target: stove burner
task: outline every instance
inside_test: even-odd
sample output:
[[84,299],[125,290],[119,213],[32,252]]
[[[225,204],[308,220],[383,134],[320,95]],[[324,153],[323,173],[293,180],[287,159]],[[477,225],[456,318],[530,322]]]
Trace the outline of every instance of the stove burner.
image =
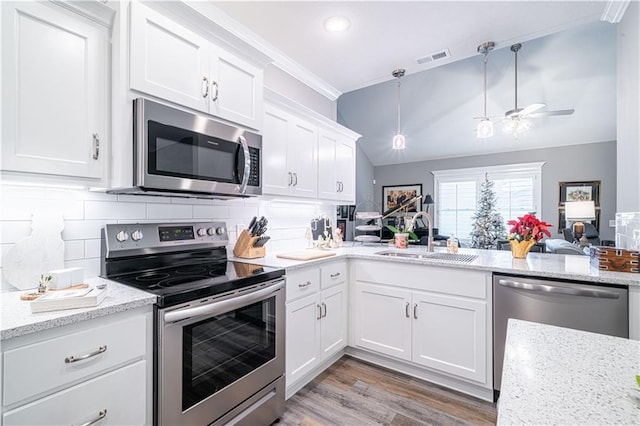
[[196,281],[209,280],[210,278],[206,276],[192,275],[185,275],[187,276],[176,277],[165,279],[157,283],[157,287],[158,286],[162,288],[166,288],[183,284],[187,283],[191,283]]
[[142,274],[138,276],[134,277],[136,281],[144,281],[142,282],[151,281],[156,281],[163,280],[169,277],[171,275],[167,273],[163,273],[149,272],[151,273]]
[[203,267],[194,266],[190,267],[184,267],[180,268],[175,271],[176,274],[188,274],[192,275],[195,274],[199,274],[205,272],[206,270],[207,269]]

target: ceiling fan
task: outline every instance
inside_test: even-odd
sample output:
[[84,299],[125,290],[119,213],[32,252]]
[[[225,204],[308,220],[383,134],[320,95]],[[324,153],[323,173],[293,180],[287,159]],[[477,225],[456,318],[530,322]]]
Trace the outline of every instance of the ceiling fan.
[[505,112],[503,130],[508,133],[512,133],[516,136],[523,131],[527,130],[531,125],[529,118],[534,118],[546,116],[567,115],[573,114],[575,110],[571,109],[547,111],[539,111],[547,105],[543,103],[534,103],[522,108],[518,108],[518,52],[523,46],[519,43],[511,45],[510,50],[515,54],[515,91],[514,108]]

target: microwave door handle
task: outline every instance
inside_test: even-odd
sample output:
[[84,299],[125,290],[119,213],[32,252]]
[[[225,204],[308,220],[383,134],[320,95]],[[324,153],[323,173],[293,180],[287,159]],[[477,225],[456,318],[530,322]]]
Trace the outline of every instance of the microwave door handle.
[[[249,149],[248,145],[244,136],[240,136],[239,141],[242,147],[244,154],[245,161],[244,164],[244,171],[242,180],[240,193],[245,194],[250,172],[250,165],[251,163]],[[239,163],[237,167],[241,167]]]

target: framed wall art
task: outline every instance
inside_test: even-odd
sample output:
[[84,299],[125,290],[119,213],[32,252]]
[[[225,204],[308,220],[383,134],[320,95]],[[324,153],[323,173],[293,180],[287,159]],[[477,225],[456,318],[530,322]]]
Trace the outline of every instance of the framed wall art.
[[[422,195],[422,184],[415,184],[411,185],[382,186],[383,195],[382,193],[383,207],[384,205],[383,211],[387,211],[395,208],[399,206],[404,202],[418,195]],[[407,212],[417,212],[419,207],[420,201],[416,202],[418,203],[413,204],[407,208]]]
[[600,207],[600,185],[601,181],[597,180],[597,181],[571,182],[559,182],[559,206],[564,206],[566,202],[583,201],[594,201],[596,207]]

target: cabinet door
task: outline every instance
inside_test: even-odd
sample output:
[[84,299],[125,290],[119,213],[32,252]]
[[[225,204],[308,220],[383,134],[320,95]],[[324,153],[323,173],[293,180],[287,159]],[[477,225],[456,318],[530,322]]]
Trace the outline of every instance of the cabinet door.
[[337,136],[330,132],[322,130],[319,135],[318,150],[318,197],[323,199],[332,200],[339,200],[341,197],[339,191],[339,185],[337,175],[336,151],[338,143]]
[[357,282],[354,302],[355,310],[355,345],[406,360],[411,360],[411,318],[410,314],[411,292],[396,288]]
[[256,129],[261,129],[263,117],[263,71],[256,67],[225,51],[216,49],[212,55],[211,76],[210,113],[226,119]]
[[297,119],[291,124],[289,136],[287,161],[293,174],[292,195],[302,197],[315,198],[317,194],[317,155],[318,133],[317,128],[309,123]]
[[289,127],[292,119],[290,115],[284,112],[270,106],[265,106],[264,120],[263,125],[263,154],[262,159],[263,163],[262,180],[263,194],[287,195],[291,192],[290,188],[292,179],[292,173],[287,164],[287,145],[289,138]]
[[340,186],[340,191],[339,193],[341,200],[347,203],[351,203],[355,202],[355,148],[354,143],[342,140],[338,142],[336,146],[336,168],[337,180]]
[[103,173],[103,155],[107,142],[107,29],[56,5],[33,2],[2,3],[2,170],[39,173],[88,178],[101,178]]
[[211,47],[207,40],[193,33],[157,12],[137,2],[131,2],[131,65],[130,80],[131,88],[149,94],[201,111],[208,112],[208,105],[212,90],[209,72]]
[[315,294],[292,302],[287,303],[286,314],[286,386],[290,385],[310,371],[319,364],[321,358],[320,347],[320,310],[319,295]]
[[441,371],[484,383],[486,378],[486,302],[476,300],[464,299],[459,297],[417,292],[413,294],[413,303],[416,309],[413,327],[413,362]]
[[330,288],[321,292],[321,343],[322,359],[326,359],[346,346],[347,334],[347,296],[346,285],[344,284],[339,286]]

